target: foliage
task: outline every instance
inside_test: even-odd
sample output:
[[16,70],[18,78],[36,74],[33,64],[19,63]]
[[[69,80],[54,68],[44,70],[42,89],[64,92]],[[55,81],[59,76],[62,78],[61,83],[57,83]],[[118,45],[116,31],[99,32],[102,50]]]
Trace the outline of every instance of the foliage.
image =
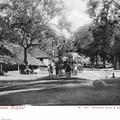
[[81,29],[80,28],[76,34],[75,32],[75,44],[77,48],[78,52],[86,55],[90,57],[91,61],[92,61],[94,62],[95,58],[97,63],[98,55],[103,61],[103,65],[105,68],[105,62],[106,60],[110,62],[110,61],[114,63],[117,61],[119,62],[120,60],[120,39],[119,41],[120,37],[120,5],[119,1],[115,0],[100,0],[102,1],[94,0],[89,0],[88,4],[88,8],[89,12],[88,12],[93,20],[92,24],[85,32],[85,28],[83,26]]
[[61,26],[62,29],[66,29],[67,31],[71,32],[71,26],[72,24],[68,21],[66,16],[65,13],[64,13],[61,18],[60,18],[58,22],[59,26]]
[[88,10],[87,8],[87,13],[91,16],[89,17],[93,17],[96,16],[98,8],[99,8],[100,2],[99,0],[88,0],[87,4]]
[[89,30],[91,25],[87,25],[82,27],[74,34],[74,45],[77,49],[77,51],[81,54],[83,54],[87,56],[91,56],[89,55],[91,54],[89,50],[90,48],[90,44],[93,43],[93,39],[92,35]]
[[[110,60],[111,56],[113,57],[112,52],[115,51],[116,47],[115,49],[112,49],[116,46],[114,46],[114,42],[116,37],[115,37],[116,35],[115,30],[115,28],[116,30],[119,25],[118,12],[117,8],[118,9],[115,2],[110,0],[104,0],[102,1],[102,5],[101,9],[94,19],[94,28],[90,31],[92,31],[93,37],[95,40],[97,50],[97,54],[103,59],[104,65],[106,60]],[[117,15],[115,14],[116,12],[117,14]],[[115,53],[114,55],[116,56]],[[105,68],[105,65],[104,66]]]
[[5,18],[8,19],[9,23],[9,28],[8,41],[13,43],[18,44],[24,48],[24,61],[26,65],[27,63],[27,50],[31,47],[36,45],[40,45],[42,44],[42,40],[46,39],[44,38],[46,37],[44,32],[49,21],[57,14],[63,9],[63,5],[61,1],[57,0],[58,1],[54,0],[11,0],[7,3],[2,3],[1,2],[0,7],[2,11],[2,15],[3,13],[5,14]]

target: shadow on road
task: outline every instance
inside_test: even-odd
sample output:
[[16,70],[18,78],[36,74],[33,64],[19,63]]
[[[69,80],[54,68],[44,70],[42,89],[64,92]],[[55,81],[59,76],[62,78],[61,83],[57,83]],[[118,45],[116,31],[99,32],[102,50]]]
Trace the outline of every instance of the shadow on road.
[[89,79],[80,78],[78,77],[72,77],[69,79],[64,78],[66,77],[58,77],[52,76],[54,77],[45,76],[47,77],[43,77],[37,80],[84,80],[89,81]]
[[0,87],[0,92],[5,91],[18,90],[22,89],[37,88],[35,87],[39,88],[37,87],[41,88],[40,87],[58,85],[71,84],[82,84],[90,82],[91,81],[87,79],[83,79],[75,77],[71,77],[70,79],[66,79],[65,77],[61,77],[57,78],[55,76],[52,78],[51,78],[48,76],[44,77],[38,79],[34,80],[27,81],[29,80],[25,81],[21,80],[17,81],[4,81],[0,83],[4,85]]

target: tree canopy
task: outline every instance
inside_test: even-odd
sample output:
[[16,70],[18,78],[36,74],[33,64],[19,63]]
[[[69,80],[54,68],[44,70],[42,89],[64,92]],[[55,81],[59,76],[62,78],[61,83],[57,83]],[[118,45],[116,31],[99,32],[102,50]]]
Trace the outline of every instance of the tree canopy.
[[[88,30],[86,32],[84,27],[78,30],[79,31],[75,33],[75,45],[77,45],[77,51],[78,49],[79,53],[82,53],[90,57],[92,60],[93,61],[99,57],[103,60],[104,65],[103,65],[105,68],[105,61],[111,61],[114,65],[115,63],[120,61],[120,51],[119,53],[120,43],[119,44],[120,35],[119,31],[120,25],[120,5],[119,1],[115,0],[89,0],[88,3],[88,12],[93,20],[93,21]],[[86,44],[89,43],[91,44]],[[88,42],[85,42],[86,41]]]
[[59,14],[63,8],[63,4],[62,1],[58,0],[9,0],[9,2],[5,3],[5,2],[0,4],[1,12],[2,16],[4,13],[4,19],[8,21],[8,32],[6,40],[8,40],[8,42],[11,42],[15,44],[19,44],[20,46],[24,48],[24,63],[27,64],[27,50],[31,47],[35,45],[41,45],[42,41],[43,40],[44,40],[46,36],[45,35],[46,28],[47,25],[50,21],[52,19],[57,15],[55,14]]

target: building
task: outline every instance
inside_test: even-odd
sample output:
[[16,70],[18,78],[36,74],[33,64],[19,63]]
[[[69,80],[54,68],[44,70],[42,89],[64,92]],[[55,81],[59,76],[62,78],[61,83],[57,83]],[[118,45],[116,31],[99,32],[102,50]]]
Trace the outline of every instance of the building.
[[[24,59],[24,49],[18,45],[12,44],[11,49],[12,52],[17,55],[20,60],[23,61]],[[29,65],[36,66],[44,66],[44,64],[33,56],[29,53],[27,53],[27,60]]]
[[44,51],[39,49],[40,48],[32,48],[29,52],[29,54],[33,56],[34,58],[39,59],[45,66],[49,66],[47,65],[51,62],[49,62],[50,56],[45,52]]

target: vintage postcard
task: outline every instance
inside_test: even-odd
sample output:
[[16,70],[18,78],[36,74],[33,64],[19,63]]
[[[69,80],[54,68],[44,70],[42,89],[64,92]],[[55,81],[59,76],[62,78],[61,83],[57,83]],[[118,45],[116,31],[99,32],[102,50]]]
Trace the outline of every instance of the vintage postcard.
[[[25,119],[26,114],[30,120],[37,119],[37,115],[40,111],[41,116],[49,117],[44,112],[48,113],[48,115],[52,114],[53,108],[56,112],[56,116],[58,114],[56,110],[61,111],[62,108],[65,113],[62,112],[65,116],[68,115],[71,120],[70,114],[75,115],[75,111],[78,113],[84,111],[96,111],[98,108],[102,113],[102,110],[114,111],[120,111],[120,36],[120,0],[0,0],[0,120],[14,120]],[[63,119],[61,115],[57,119]],[[18,114],[21,114],[20,118],[17,117]],[[67,115],[65,111],[70,111]],[[34,116],[30,115],[34,113]]]

